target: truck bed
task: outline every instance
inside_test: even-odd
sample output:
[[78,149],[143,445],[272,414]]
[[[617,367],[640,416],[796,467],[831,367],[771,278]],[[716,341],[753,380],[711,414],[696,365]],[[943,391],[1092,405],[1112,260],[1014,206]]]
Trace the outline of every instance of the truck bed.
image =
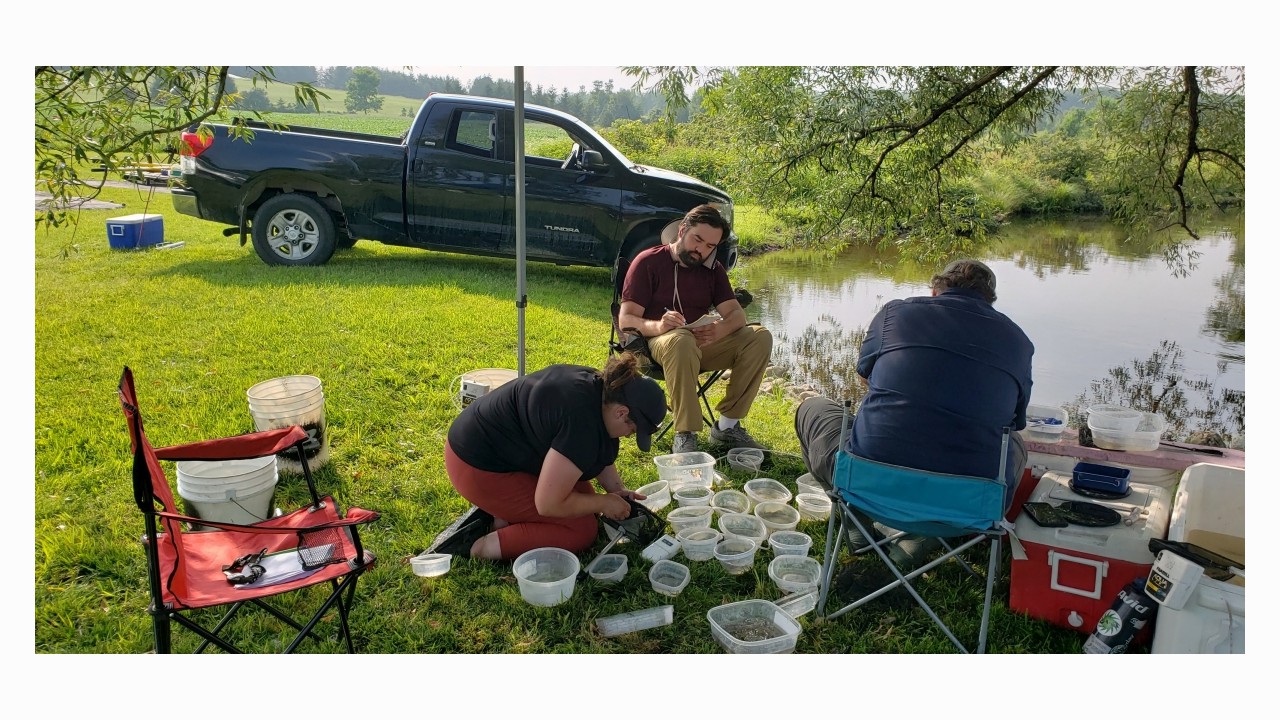
[[245,120],[244,124],[257,132],[287,132],[315,136],[339,138],[396,145],[403,145],[403,136],[392,136],[312,127],[303,125],[289,125],[273,128],[267,123],[256,120]]

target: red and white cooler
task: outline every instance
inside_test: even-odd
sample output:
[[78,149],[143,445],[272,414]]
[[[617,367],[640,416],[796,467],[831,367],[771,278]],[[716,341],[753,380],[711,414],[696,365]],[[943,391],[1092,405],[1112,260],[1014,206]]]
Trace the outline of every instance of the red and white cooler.
[[1026,550],[1027,559],[1012,561],[1009,605],[1012,609],[1063,627],[1089,633],[1093,631],[1100,616],[1109,608],[1121,589],[1136,578],[1147,576],[1156,558],[1147,547],[1151,538],[1165,539],[1171,512],[1171,488],[1131,482],[1129,495],[1121,499],[1098,499],[1077,494],[1070,489],[1071,472],[1050,471],[1043,474],[1028,501],[1058,504],[1067,501],[1085,501],[1111,508],[1121,515],[1122,523],[1107,527],[1069,526],[1056,528],[1039,526],[1024,511],[1020,511],[1015,522],[1017,536]]

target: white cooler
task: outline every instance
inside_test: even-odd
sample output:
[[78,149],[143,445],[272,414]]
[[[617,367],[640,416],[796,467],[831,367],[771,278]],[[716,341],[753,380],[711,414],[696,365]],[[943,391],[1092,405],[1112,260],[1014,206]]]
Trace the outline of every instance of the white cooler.
[[[1245,470],[1204,463],[1190,466],[1184,473],[1175,496],[1168,536],[1169,540],[1187,542],[1244,563],[1245,535]],[[1152,646],[1152,653],[1228,653],[1243,654],[1245,650],[1245,597],[1244,578],[1234,576],[1229,583],[1206,577],[1202,578],[1180,611],[1162,606],[1158,610]]]

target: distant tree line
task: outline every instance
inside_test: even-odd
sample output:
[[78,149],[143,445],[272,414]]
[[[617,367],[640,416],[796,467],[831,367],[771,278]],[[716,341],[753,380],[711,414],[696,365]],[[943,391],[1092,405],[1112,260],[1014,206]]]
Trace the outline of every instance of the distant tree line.
[[[662,115],[666,108],[666,100],[659,90],[639,91],[615,88],[613,81],[596,80],[589,87],[582,85],[575,90],[525,83],[525,102],[567,112],[596,127],[607,127],[617,120],[652,120]],[[457,77],[420,74],[377,68],[378,81],[376,94],[423,99],[434,92],[514,99],[514,82],[508,78],[494,78],[488,75],[478,76],[465,86]],[[273,68],[277,80],[288,83],[309,83],[319,88],[345,90],[360,68],[352,66],[282,66]],[[236,107],[248,110],[272,110],[286,112],[314,112],[314,108],[278,102],[273,106],[262,88],[237,87],[243,95]],[[246,66],[231,66],[230,73],[235,76],[252,77],[256,69]],[[687,120],[690,112],[686,107],[676,114],[676,120]]]

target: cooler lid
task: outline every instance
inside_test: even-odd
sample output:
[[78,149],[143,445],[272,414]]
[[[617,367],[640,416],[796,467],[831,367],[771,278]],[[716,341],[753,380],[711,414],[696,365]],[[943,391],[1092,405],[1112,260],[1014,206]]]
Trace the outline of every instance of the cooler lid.
[[[1171,506],[1169,488],[1131,482],[1129,496],[1122,499],[1108,500],[1084,497],[1069,489],[1071,472],[1045,472],[1028,501],[1047,502],[1055,505],[1069,501],[1085,501],[1111,508],[1121,515],[1122,523],[1107,527],[1090,527],[1075,525],[1059,528],[1040,527],[1021,510],[1016,521],[1016,532],[1021,540],[1092,555],[1147,565],[1154,563],[1154,554],[1147,548],[1150,538],[1165,538],[1170,516]],[[1136,515],[1131,525],[1123,523],[1132,513]]]

